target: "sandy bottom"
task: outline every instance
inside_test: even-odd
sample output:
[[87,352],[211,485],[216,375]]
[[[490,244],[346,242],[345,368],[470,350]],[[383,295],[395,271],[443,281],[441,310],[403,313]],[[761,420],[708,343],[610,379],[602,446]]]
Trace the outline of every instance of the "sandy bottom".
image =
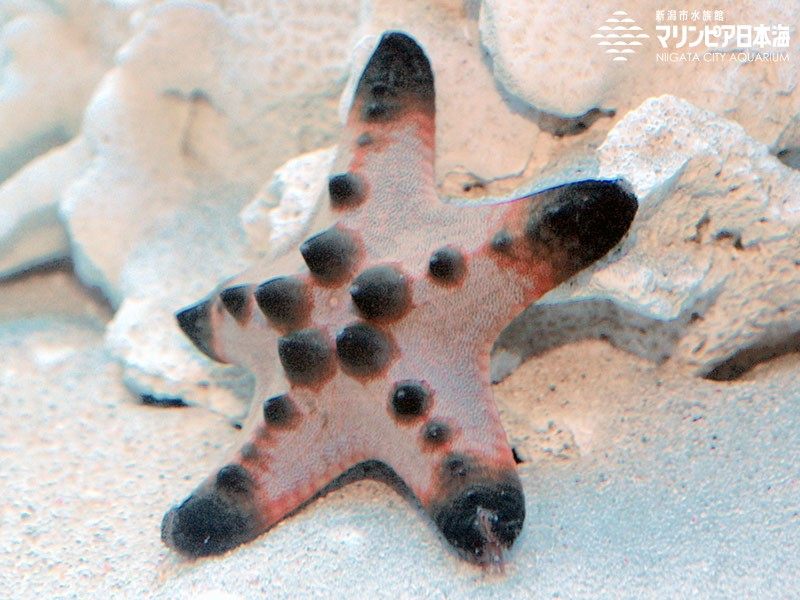
[[357,598],[510,598],[789,597],[800,591],[800,357],[793,353],[759,366],[735,382],[706,382],[668,363],[656,366],[595,340],[572,344],[530,361],[494,390],[513,444],[525,462],[519,466],[527,497],[527,523],[502,575],[488,574],[461,561],[448,550],[425,514],[389,487],[373,481],[357,482],[331,493],[254,541],[221,557],[188,562],[170,554],[158,539],[163,511],[180,500],[209,472],[238,435],[225,418],[195,407],[166,409],[144,406],[121,383],[121,370],[103,350],[103,327],[109,316],[66,272],[33,276],[0,288],[0,528],[0,598]]

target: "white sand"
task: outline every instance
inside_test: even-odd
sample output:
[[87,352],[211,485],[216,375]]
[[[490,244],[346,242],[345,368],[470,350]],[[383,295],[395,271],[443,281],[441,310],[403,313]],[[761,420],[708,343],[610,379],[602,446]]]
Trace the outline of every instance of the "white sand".
[[738,381],[723,383],[701,380],[667,363],[658,367],[595,340],[572,344],[530,361],[495,390],[512,441],[529,460],[520,467],[527,500],[528,519],[503,575],[487,575],[450,553],[425,514],[386,485],[370,481],[351,484],[319,500],[253,542],[220,557],[187,562],[170,554],[158,539],[163,511],[186,495],[212,467],[237,434],[224,418],[195,408],[163,409],[143,406],[122,386],[120,369],[103,351],[103,325],[108,316],[67,274],[58,272],[4,286],[0,298],[0,465],[1,524],[0,551],[0,598],[237,598],[350,597],[406,598],[791,597],[800,589],[800,357],[792,353],[755,368]]

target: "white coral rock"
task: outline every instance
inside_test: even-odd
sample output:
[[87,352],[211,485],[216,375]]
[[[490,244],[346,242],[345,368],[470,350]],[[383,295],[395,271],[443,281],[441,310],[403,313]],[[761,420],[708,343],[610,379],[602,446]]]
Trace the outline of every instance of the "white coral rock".
[[88,156],[88,151],[79,139],[59,148],[55,149],[33,161],[0,186],[0,278],[7,277],[50,260],[65,258],[69,255],[69,241],[63,226],[58,217],[58,205],[63,190],[80,172]]
[[26,9],[4,14],[8,21],[2,24],[0,35],[0,151],[0,182],[26,163],[44,152],[69,140],[79,130],[82,112],[97,83],[111,63],[114,50],[124,31],[128,12],[96,3],[94,17],[103,28],[82,17],[84,8],[77,2],[50,6],[30,4]]
[[[647,36],[625,62],[614,61],[592,37],[620,8],[620,2],[601,0],[589,4],[572,0],[530,3],[525,0],[484,0],[480,17],[482,41],[491,55],[495,76],[500,84],[512,94],[537,109],[563,117],[576,117],[596,107],[615,109],[620,115],[637,106],[648,97],[669,94],[687,98],[700,108],[711,110],[743,125],[750,136],[769,144],[775,142],[787,122],[800,111],[800,98],[796,91],[800,82],[800,61],[796,51],[797,25],[800,20],[800,3],[775,1],[751,3],[743,7],[720,6],[722,21],[690,21],[689,15],[699,8],[696,3],[680,1],[666,6],[654,0],[647,0],[626,8],[626,17]],[[786,52],[788,60],[777,62],[751,62],[731,60],[735,48],[709,47],[709,51],[722,51],[719,61],[706,61],[702,56],[707,49],[704,44],[692,46],[706,25],[755,26],[760,24],[782,25],[788,28],[791,43],[788,48],[754,47],[752,53]],[[658,39],[658,25],[695,28],[687,31],[691,38],[678,49],[679,40],[672,40],[665,50]],[[698,62],[673,62],[658,59],[659,52],[677,54],[699,54]],[[687,11],[686,21],[657,21],[656,10]]]
[[[598,151],[601,178],[625,178],[631,183],[640,199],[640,207],[629,238],[605,266],[577,276],[578,285],[567,285],[550,293],[543,302],[592,301],[605,297],[638,318],[672,325],[651,327],[647,336],[674,336],[656,345],[660,350],[694,366],[706,376],[744,350],[778,344],[800,331],[800,206],[800,174],[770,155],[766,146],[748,137],[742,127],[675,97],[665,96],[648,100],[621,120]],[[617,334],[619,345],[631,347],[630,332]]]

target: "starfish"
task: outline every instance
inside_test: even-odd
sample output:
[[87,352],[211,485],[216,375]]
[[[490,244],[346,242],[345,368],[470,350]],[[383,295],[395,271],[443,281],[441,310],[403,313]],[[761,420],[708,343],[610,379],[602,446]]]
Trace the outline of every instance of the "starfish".
[[448,542],[468,561],[498,565],[521,531],[526,507],[514,457],[493,401],[488,367],[490,347],[500,330],[528,304],[606,254],[626,234],[639,205],[623,182],[592,180],[571,183],[505,203],[460,207],[439,201],[434,176],[434,82],[429,60],[414,40],[401,32],[385,32],[358,82],[329,189],[330,199],[318,220],[334,224],[306,240],[295,254],[252,269],[176,315],[180,326],[199,349],[216,361],[240,364],[255,374],[254,401],[242,432],[246,441],[181,504],[164,515],[161,536],[166,545],[189,558],[221,553],[254,538],[315,497],[341,475],[362,463],[387,465],[414,494]]

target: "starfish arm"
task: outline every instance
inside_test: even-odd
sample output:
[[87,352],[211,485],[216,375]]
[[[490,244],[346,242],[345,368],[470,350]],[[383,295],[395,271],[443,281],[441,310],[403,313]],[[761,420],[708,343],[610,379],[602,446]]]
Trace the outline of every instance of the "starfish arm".
[[389,465],[413,491],[445,538],[465,559],[482,564],[502,563],[502,550],[510,548],[521,530],[525,514],[524,498],[513,455],[492,399],[487,364],[481,365],[472,353],[452,353],[452,341],[433,337],[425,347],[403,348],[403,357],[390,371],[387,378],[392,382],[384,396],[385,412],[393,422],[374,441],[370,454]]
[[472,348],[486,356],[500,331],[529,304],[608,253],[625,235],[637,210],[637,201],[625,182],[588,180],[564,185],[504,203],[484,206],[442,206],[430,211],[417,236],[416,245],[406,244],[406,263],[413,286],[414,322],[420,327],[416,332],[404,334],[407,339],[441,339],[457,337],[461,345],[450,350],[458,354]]
[[329,184],[331,211],[347,226],[362,232],[367,254],[380,247],[380,240],[372,241],[373,236],[392,231],[415,219],[439,201],[435,193],[434,170],[435,148],[435,98],[433,73],[426,55],[413,39],[401,32],[387,32],[382,37],[358,82],[350,112],[339,145],[339,152]]
[[319,403],[316,393],[300,389],[295,389],[288,393],[266,397],[255,403],[244,429],[246,442],[227,459],[224,465],[208,478],[183,502],[165,515],[162,525],[162,539],[167,546],[185,555],[195,557],[222,553],[256,537],[309,500],[340,474],[364,458],[356,450],[360,445],[357,431],[346,428],[343,419],[327,414],[327,407]]
[[481,343],[487,351],[501,330],[524,308],[602,257],[618,244],[628,230],[637,210],[637,200],[624,181],[588,180],[563,185],[501,204],[471,208],[461,207],[456,210],[470,213],[466,223],[460,227],[464,232],[451,232],[454,238],[471,242],[464,252],[465,275],[452,302],[463,314],[482,315],[471,324],[458,324],[455,315],[447,314],[451,327],[474,328],[472,343]]
[[[275,357],[275,343],[278,337],[288,326],[290,319],[303,320],[309,309],[306,283],[309,278],[307,273],[300,273],[296,278],[282,277],[287,273],[296,272],[301,261],[295,253],[289,253],[275,260],[259,263],[234,278],[220,285],[204,299],[180,310],[176,314],[177,323],[183,332],[199,350],[214,361],[239,365],[256,372]],[[281,327],[270,327],[271,319],[269,315],[279,323]]]

